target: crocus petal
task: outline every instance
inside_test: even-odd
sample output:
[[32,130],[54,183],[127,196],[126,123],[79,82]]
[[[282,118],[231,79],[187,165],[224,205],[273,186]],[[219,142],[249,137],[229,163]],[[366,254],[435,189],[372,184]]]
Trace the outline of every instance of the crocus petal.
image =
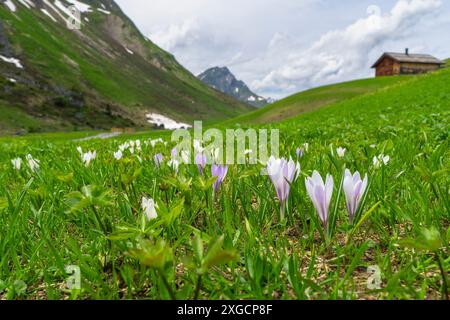
[[313,193],[314,193],[313,191],[314,187],[313,180],[309,177],[305,179],[305,184],[308,194],[311,197],[309,198],[313,198],[314,197]]
[[320,219],[324,224],[327,220],[326,213],[326,197],[324,191],[324,190],[321,186],[317,185],[316,185],[314,189],[314,197],[313,202]]
[[308,177],[305,181],[307,192],[312,201],[318,215],[321,221],[324,225],[325,228],[328,224],[329,214],[329,209],[333,192],[334,184],[333,179],[331,175],[327,175],[325,185],[320,174],[316,171],[314,171],[312,177]]
[[296,167],[296,172],[295,179],[296,181],[299,177],[301,172],[301,166],[299,162],[297,162]]
[[361,177],[359,172],[357,170],[353,176],[353,182],[356,183],[359,181],[361,181]]
[[228,170],[228,166],[227,166],[212,164],[211,171],[212,169],[212,176],[217,178],[214,184],[214,190],[217,192],[219,189],[227,174]]
[[353,178],[353,177],[349,169],[346,169],[344,175],[344,177],[348,177]]
[[318,173],[320,172],[314,171],[312,177],[312,178],[314,185],[319,185],[323,187],[324,187],[324,183],[322,178],[320,174]]
[[365,194],[367,188],[368,182],[368,178],[367,174],[366,174],[363,181],[361,191],[362,196],[364,194]]
[[328,211],[329,205],[330,205],[333,192],[334,185],[334,181],[332,176],[331,175],[327,175],[325,187],[324,189],[326,194],[326,199],[327,209]]
[[358,209],[362,200],[362,198],[367,188],[368,180],[367,174],[365,175],[364,180],[361,180],[361,176],[359,172],[357,172],[352,176],[346,172],[346,175],[344,179],[343,187],[346,199],[348,209],[350,217],[350,221],[353,221],[354,216]]
[[347,205],[347,207],[351,215],[355,212],[354,211],[352,205],[352,200],[354,197],[354,186],[352,178],[351,178],[348,176],[347,175],[344,179],[343,187],[346,199]]

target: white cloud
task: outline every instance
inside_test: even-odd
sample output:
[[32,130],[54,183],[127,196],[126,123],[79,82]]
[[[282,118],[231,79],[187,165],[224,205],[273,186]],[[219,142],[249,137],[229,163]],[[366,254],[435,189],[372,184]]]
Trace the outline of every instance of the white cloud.
[[182,23],[169,25],[167,28],[156,31],[152,36],[152,40],[167,51],[172,51],[176,49],[181,48],[192,45],[202,39],[202,31],[201,27],[196,19],[192,18],[184,21]]
[[[124,10],[137,24],[144,34],[158,45],[174,54],[178,61],[193,73],[198,74],[212,66],[228,66],[235,75],[246,82],[257,94],[279,98],[313,86],[371,76],[370,66],[383,51],[399,51],[408,46],[412,51],[421,51],[445,58],[450,55],[450,42],[444,40],[450,25],[450,1],[428,0],[349,0],[343,1],[325,0],[158,0],[117,0]],[[374,15],[378,10],[369,10],[372,15],[365,13],[371,4],[381,7],[381,16]]]
[[375,12],[367,17],[358,20],[344,29],[331,31],[324,35],[310,47],[288,58],[286,62],[271,71],[261,80],[254,80],[253,87],[257,90],[278,90],[286,92],[353,78],[359,73],[369,68],[371,61],[371,52],[376,48],[381,48],[383,43],[407,36],[412,29],[424,16],[434,12],[441,6],[441,0],[399,0],[389,13],[379,15]]

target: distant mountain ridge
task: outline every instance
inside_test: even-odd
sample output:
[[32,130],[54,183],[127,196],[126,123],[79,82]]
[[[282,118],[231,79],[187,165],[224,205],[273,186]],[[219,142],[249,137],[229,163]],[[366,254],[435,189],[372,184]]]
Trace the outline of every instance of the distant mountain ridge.
[[259,108],[265,106],[270,102],[268,100],[258,95],[251,91],[247,85],[242,81],[237,79],[231,71],[226,67],[213,67],[198,75],[198,78],[206,84],[215,89],[235,98],[240,101]]

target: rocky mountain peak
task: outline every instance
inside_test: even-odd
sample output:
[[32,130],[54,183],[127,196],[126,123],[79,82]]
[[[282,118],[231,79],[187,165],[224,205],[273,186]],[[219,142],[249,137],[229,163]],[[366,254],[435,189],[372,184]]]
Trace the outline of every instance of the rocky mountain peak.
[[207,70],[197,77],[206,84],[213,88],[237,99],[238,100],[250,105],[257,107],[262,107],[267,104],[268,104],[268,100],[258,95],[251,91],[247,85],[242,81],[237,79],[233,73],[226,67],[214,67]]

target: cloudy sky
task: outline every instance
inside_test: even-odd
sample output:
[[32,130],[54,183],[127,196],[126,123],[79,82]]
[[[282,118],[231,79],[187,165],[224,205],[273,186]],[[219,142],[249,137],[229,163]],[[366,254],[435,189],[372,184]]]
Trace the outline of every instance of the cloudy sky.
[[411,52],[429,53],[443,59],[450,57],[450,1],[444,0],[158,0],[119,0],[116,1],[135,22],[144,34],[161,47],[175,55],[178,61],[196,75],[213,66],[228,66],[235,75],[246,82],[256,93],[268,97],[280,98],[305,89],[331,83],[372,76],[371,64],[385,51],[403,51],[407,46]]

